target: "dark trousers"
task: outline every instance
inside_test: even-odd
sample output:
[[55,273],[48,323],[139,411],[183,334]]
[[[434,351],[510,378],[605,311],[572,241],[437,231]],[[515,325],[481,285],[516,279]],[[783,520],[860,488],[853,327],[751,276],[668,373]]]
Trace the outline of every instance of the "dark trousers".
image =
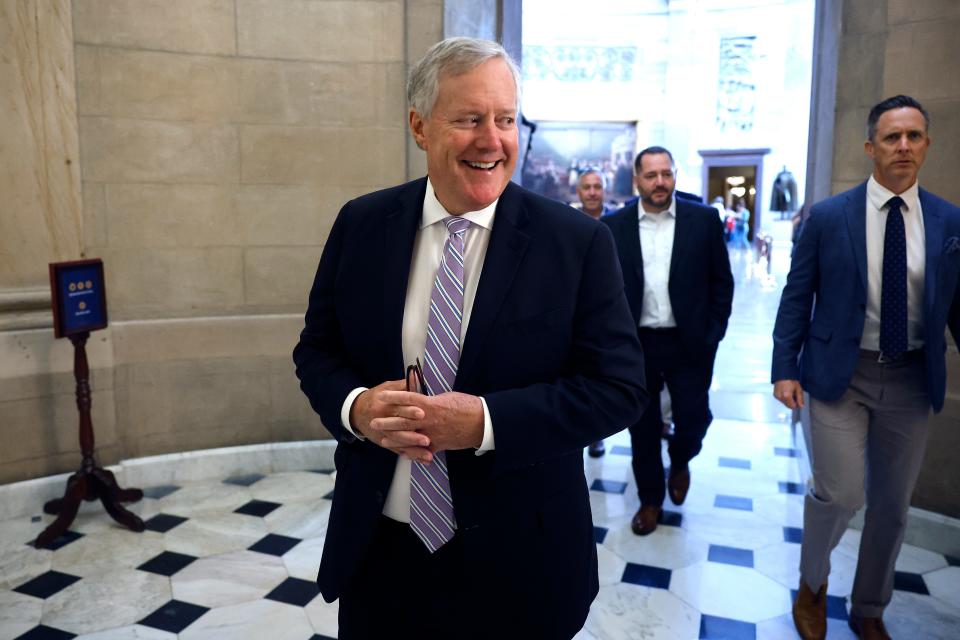
[[691,354],[681,343],[677,329],[650,329],[640,328],[639,335],[644,351],[647,388],[652,400],[638,422],[629,428],[632,447],[632,465],[641,504],[659,506],[663,504],[666,491],[665,472],[661,455],[662,417],[658,397],[665,383],[670,394],[675,432],[668,449],[672,466],[684,466],[698,454],[712,417],[709,407],[708,393],[712,377],[715,351]]

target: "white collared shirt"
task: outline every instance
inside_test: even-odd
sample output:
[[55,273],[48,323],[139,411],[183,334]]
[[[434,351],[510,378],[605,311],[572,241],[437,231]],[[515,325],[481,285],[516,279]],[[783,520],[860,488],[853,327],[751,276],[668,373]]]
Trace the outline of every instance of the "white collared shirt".
[[674,193],[668,210],[658,213],[649,213],[644,210],[642,200],[638,200],[639,226],[639,234],[643,263],[644,289],[639,327],[664,328],[675,327],[676,323],[672,310],[668,287],[675,231],[676,209],[676,196]]
[[895,194],[880,184],[871,175],[867,183],[866,196],[866,241],[868,286],[866,316],[860,347],[868,350],[879,351],[879,346],[884,242],[889,199],[897,195],[903,199],[904,204],[901,208],[905,228],[907,252],[908,350],[920,349],[924,343],[924,320],[923,309],[925,266],[925,234],[917,181],[901,194]]
[[[436,197],[432,184],[428,178],[420,223],[414,244],[405,302],[402,329],[402,349],[405,364],[412,364],[417,357],[423,363],[429,317],[430,299],[448,231],[442,220],[450,215]],[[493,224],[494,215],[498,199],[481,210],[462,214],[471,224],[465,235],[464,280],[464,304],[461,328],[461,351],[465,346],[465,338]],[[401,522],[409,522],[411,461],[398,456],[396,468],[383,510],[384,515]],[[481,397],[484,413],[484,434],[482,444],[477,450],[477,456],[495,448],[491,419],[485,401]],[[353,434],[362,437],[350,427],[349,412],[356,397],[367,389],[362,387],[353,390],[344,401],[341,412],[341,420],[344,427]]]

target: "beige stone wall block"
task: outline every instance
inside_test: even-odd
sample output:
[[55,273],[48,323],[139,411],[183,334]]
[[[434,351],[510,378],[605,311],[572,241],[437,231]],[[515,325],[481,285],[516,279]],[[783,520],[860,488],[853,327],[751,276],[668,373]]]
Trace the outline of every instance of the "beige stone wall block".
[[239,98],[237,67],[236,60],[214,56],[101,48],[99,58],[100,114],[133,118],[211,122],[230,122],[235,120]]
[[874,33],[884,30],[886,26],[887,12],[886,3],[873,0],[845,0],[843,4],[843,29],[845,34]]
[[916,97],[923,102],[960,97],[960,39],[956,36],[960,28],[960,19],[946,21],[928,22],[901,26],[891,30],[887,42],[883,80],[886,95],[905,93]]
[[[60,453],[50,453],[39,457],[13,460],[0,465],[0,484],[3,484],[65,473],[71,473],[76,471],[80,465],[81,456],[76,452],[71,451]],[[97,449],[98,460],[104,465],[115,464],[120,458],[117,445],[108,445]],[[42,505],[38,504],[37,509],[38,514]]]
[[320,246],[325,242],[339,209],[347,201],[339,187],[250,185],[241,187],[235,192],[237,218],[240,229],[241,242],[248,246],[280,245],[284,246]]
[[68,0],[24,0],[0,4],[0,182],[3,203],[0,214],[0,288],[19,288],[43,286],[47,280],[46,262],[79,258],[82,237],[73,41]]
[[246,303],[254,305],[285,305],[305,312],[309,293],[317,267],[319,250],[306,247],[266,247],[264,248],[248,248],[245,252],[244,268],[246,287]]
[[342,75],[340,63],[326,63],[278,60],[262,60],[246,58],[237,60],[238,70],[238,117],[242,122],[268,124],[317,125],[336,124],[341,120],[340,80]]
[[838,74],[843,80],[837,84],[836,104],[838,108],[871,107],[883,98],[883,69],[886,34],[867,33],[845,37],[839,51]]
[[[957,152],[957,143],[960,139],[960,93],[951,100],[932,102],[925,101],[924,97],[920,97],[931,118],[931,137],[932,143],[920,176],[920,182],[923,187],[960,206],[960,159]],[[954,384],[955,389],[960,390],[960,384]],[[948,339],[948,343],[952,345],[952,339]],[[960,380],[959,376],[951,380]]]
[[101,94],[100,47],[83,45],[75,45],[75,60],[76,68],[78,113],[84,115],[103,115],[101,103]]
[[407,127],[407,116],[405,94],[405,66],[401,63],[370,64],[363,63],[343,65],[339,71],[337,98],[342,114],[341,122],[348,126]]
[[177,249],[105,249],[103,253],[111,313],[117,321],[134,317],[197,316],[240,307],[243,297],[242,249],[237,248]]
[[73,0],[73,13],[77,42],[135,48],[215,54],[236,54],[234,0]]
[[375,2],[348,0],[288,0],[284,2],[269,0],[237,0],[237,16],[238,48],[240,55],[256,57],[331,61],[403,61],[403,2]]
[[232,188],[214,185],[109,184],[105,186],[108,216],[108,246],[122,249],[232,246],[239,245],[239,231],[233,208]]
[[93,255],[88,253],[91,249],[107,246],[107,228],[108,220],[106,198],[106,189],[104,183],[84,182],[82,186],[83,216],[83,244],[85,255]]
[[887,0],[887,20],[890,25],[908,22],[914,22],[928,20],[939,20],[960,17],[960,4],[955,0]]
[[838,106],[836,117],[833,165],[833,182],[853,182],[858,183],[866,179],[872,170],[872,163],[864,150],[864,143],[866,136],[866,120],[870,107],[859,107],[840,110]]
[[95,117],[80,117],[84,179],[96,182],[174,182],[211,184],[236,183],[238,174],[237,133],[233,126],[225,125],[179,122],[167,122]]
[[170,319],[158,321],[133,321],[116,323],[113,327],[114,352],[117,365],[188,360],[211,360],[232,357],[285,357],[289,355],[303,325],[303,314],[236,316]]
[[402,128],[382,129],[367,128],[363,129],[344,129],[339,132],[343,151],[339,167],[342,185],[367,186],[372,190],[395,185],[404,181],[406,169],[405,164],[405,151],[406,130]]
[[339,132],[335,129],[304,127],[288,127],[251,125],[242,127],[240,131],[240,148],[242,172],[241,182],[245,184],[313,184],[338,185],[339,168],[342,161]]
[[[325,439],[331,436],[310,405],[306,397],[299,388],[299,381],[296,377],[294,363],[289,355],[285,358],[273,358],[270,364],[270,374],[271,404],[273,408],[272,421],[276,426],[274,432],[282,434],[281,440],[305,439]],[[296,342],[290,345],[291,353]]]
[[[37,389],[35,393],[19,395],[17,391],[18,380],[31,379],[56,374],[73,372],[73,345],[68,339],[55,339],[52,329],[33,329],[29,330],[0,332],[0,400],[41,396],[56,391],[55,386],[48,389]],[[100,369],[109,370],[113,363],[112,328],[91,333],[86,345],[87,357],[92,379]],[[109,287],[108,289],[108,311],[110,310]],[[0,411],[0,425],[4,415]]]
[[443,39],[444,13],[444,7],[442,1],[408,3],[407,18],[406,58],[411,63],[420,59],[429,47]]

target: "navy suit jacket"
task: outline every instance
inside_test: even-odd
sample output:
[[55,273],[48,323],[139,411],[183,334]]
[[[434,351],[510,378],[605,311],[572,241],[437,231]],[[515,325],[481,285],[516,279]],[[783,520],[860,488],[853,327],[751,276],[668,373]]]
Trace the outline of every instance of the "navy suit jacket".
[[[636,421],[647,404],[641,349],[625,297],[613,239],[605,226],[579,212],[510,183],[500,197],[453,389],[485,397],[495,436],[495,450],[478,457],[472,449],[446,453],[459,536],[468,560],[467,581],[486,592],[490,614],[469,623],[490,626],[491,637],[510,637],[506,624],[535,617],[547,636],[573,634],[581,627],[598,588],[596,552],[582,458],[583,447]],[[340,424],[341,403],[352,389],[404,378],[401,332],[408,276],[426,188],[426,178],[349,201],[340,212],[323,251],[294,361],[302,389],[338,443],[335,455],[337,478],[318,582],[327,601],[337,598],[356,572],[375,530],[395,468],[397,454],[351,436]]]
[[[695,354],[714,354],[725,333],[732,306],[734,284],[728,254],[723,236],[723,227],[714,208],[677,197],[675,227],[668,286],[670,300],[679,335],[688,352]],[[638,201],[600,220],[611,227],[617,245],[628,300],[634,317],[638,324],[641,316],[644,287],[643,259],[639,235],[639,214]]]
[[[816,204],[799,238],[781,301],[773,334],[772,381],[798,379],[804,389],[820,401],[838,400],[848,387],[857,362],[865,319],[867,299],[866,183]],[[920,188],[919,193],[924,225],[926,260],[923,301],[926,372],[932,408],[936,413],[942,408],[945,394],[945,326],[949,326],[955,341],[960,333],[960,297],[957,292],[960,273],[960,208]]]

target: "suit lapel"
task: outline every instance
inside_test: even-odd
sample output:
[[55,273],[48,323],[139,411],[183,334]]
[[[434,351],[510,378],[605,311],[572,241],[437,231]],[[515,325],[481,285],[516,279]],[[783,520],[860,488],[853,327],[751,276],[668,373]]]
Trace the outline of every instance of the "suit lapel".
[[496,210],[493,227],[472,309],[458,369],[455,388],[463,388],[463,382],[467,380],[498,315],[527,248],[529,236],[525,229],[529,222],[529,212],[523,208],[521,190],[509,182],[500,198]]
[[398,199],[398,207],[386,215],[382,229],[381,239],[384,281],[383,296],[383,328],[387,350],[385,360],[389,371],[403,371],[404,367],[402,347],[402,322],[414,244],[421,219],[426,187],[426,178],[411,183]]
[[925,317],[930,318],[933,312],[936,293],[938,268],[943,244],[943,221],[936,203],[929,198],[929,194],[924,189],[919,189],[919,198],[921,206],[924,226],[925,245],[924,307]]
[[623,216],[615,230],[617,246],[622,247],[632,264],[633,270],[642,288],[644,280],[642,252],[639,235],[639,201],[626,209]]
[[847,194],[844,209],[846,221],[858,272],[864,292],[868,292],[866,240],[866,182]]
[[680,262],[683,249],[683,243],[688,239],[688,226],[690,219],[690,211],[683,205],[681,200],[677,200],[676,215],[674,231],[674,237],[672,245],[670,269],[668,279],[668,290],[670,282],[673,282],[677,266]]

